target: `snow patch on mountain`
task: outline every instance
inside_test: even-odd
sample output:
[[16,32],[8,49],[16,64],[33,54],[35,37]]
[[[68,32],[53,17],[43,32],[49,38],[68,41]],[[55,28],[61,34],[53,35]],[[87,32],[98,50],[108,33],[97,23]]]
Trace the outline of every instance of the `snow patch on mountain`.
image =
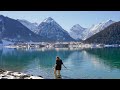
[[77,40],[84,38],[83,37],[83,32],[88,28],[84,28],[82,27],[78,24],[75,25],[71,28],[69,33],[71,37]]
[[82,39],[84,40],[90,37],[99,32],[103,30],[110,25],[114,23],[115,23],[115,21],[109,20],[107,20],[107,21],[99,23],[100,24],[92,25],[92,27],[90,28],[86,30],[88,31],[84,32],[85,37]]
[[75,25],[71,28],[69,34],[70,32],[71,37],[72,37],[77,40],[78,39],[86,40],[88,38],[99,32],[103,30],[110,25],[116,22],[111,20],[106,20],[108,21],[105,21],[95,25],[93,25],[89,28],[84,28],[82,27],[78,24]]
[[13,46],[14,42],[9,41],[5,40],[2,40],[3,47],[4,46],[12,44]]
[[71,37],[70,37],[69,33],[65,30],[54,20],[50,17],[49,17],[45,19],[44,18],[43,23],[42,21],[38,27],[39,30],[38,35],[46,37],[53,41],[63,41],[61,40],[65,41],[69,41],[74,39]]
[[39,32],[38,31],[38,23],[32,23],[26,20],[21,19],[23,20],[18,19],[17,20],[29,29],[35,33]]

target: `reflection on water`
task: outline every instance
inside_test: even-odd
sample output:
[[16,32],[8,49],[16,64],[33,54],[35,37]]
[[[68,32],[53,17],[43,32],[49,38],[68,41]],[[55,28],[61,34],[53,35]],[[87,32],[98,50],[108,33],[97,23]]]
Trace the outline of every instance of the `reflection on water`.
[[51,79],[54,78],[53,67],[55,63],[55,60],[56,56],[60,56],[63,61],[65,65],[68,69],[66,69],[63,67],[62,66],[61,74],[63,79],[79,79],[86,78],[84,79],[91,78],[93,79],[98,78],[120,78],[120,48],[111,48],[87,49],[84,50],[80,49],[71,49],[67,48],[59,49],[58,48],[54,49],[49,49],[49,50],[45,48],[34,50],[36,49],[29,49],[31,50],[25,49],[11,49],[3,48],[1,49],[0,50],[0,68],[10,70],[23,72],[35,75],[40,75],[47,79]]
[[91,49],[85,50],[90,54],[96,56],[96,58],[100,58],[102,61],[103,62],[107,65],[108,65],[112,68],[116,68],[120,69],[120,48],[105,48],[101,49],[97,48],[99,49]]

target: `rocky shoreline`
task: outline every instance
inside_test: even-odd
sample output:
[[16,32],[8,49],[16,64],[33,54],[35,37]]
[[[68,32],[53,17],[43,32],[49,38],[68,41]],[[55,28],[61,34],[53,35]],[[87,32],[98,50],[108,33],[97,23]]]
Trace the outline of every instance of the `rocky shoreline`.
[[41,76],[34,76],[32,75],[19,72],[16,72],[4,70],[0,69],[0,79],[43,79],[43,77]]

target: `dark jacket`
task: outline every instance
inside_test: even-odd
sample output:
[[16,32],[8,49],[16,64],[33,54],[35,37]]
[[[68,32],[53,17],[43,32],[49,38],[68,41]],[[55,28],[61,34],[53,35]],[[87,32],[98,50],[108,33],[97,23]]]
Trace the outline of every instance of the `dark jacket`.
[[62,60],[56,60],[56,64],[55,69],[57,70],[61,70],[61,67],[63,63]]

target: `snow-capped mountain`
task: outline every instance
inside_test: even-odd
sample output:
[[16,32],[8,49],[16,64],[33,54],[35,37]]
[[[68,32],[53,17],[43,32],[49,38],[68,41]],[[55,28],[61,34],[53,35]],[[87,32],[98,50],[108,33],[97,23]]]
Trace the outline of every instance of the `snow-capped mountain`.
[[38,31],[38,23],[32,23],[26,20],[22,20],[18,19],[17,20],[29,29],[35,33],[39,32]]
[[78,24],[74,25],[70,30],[70,34],[72,38],[73,37],[75,39],[79,39],[77,38],[84,40],[85,40],[90,37],[103,30],[110,25],[114,23],[115,23],[115,21],[109,20],[106,21],[95,25],[93,25],[89,28],[84,28],[82,27]]
[[2,15],[0,15],[0,42],[3,42],[1,41],[2,39],[6,40],[8,39],[10,41],[36,41],[34,42],[39,41],[55,41],[53,42],[60,41],[70,41],[81,40],[85,40],[90,37],[98,33],[106,28],[112,24],[116,22],[115,21],[109,20],[100,23],[95,25],[92,25],[91,28],[84,28],[82,27],[78,24],[75,25],[71,28],[69,33],[60,26],[55,20],[50,17],[47,18],[42,21],[39,25],[36,23],[32,23],[26,20],[22,20],[18,19],[17,20],[7,17],[6,17]]
[[71,37],[75,39],[76,40],[82,39],[84,37],[83,34],[83,32],[88,28],[84,28],[82,27],[78,24],[75,25],[71,28],[69,33]]
[[39,26],[38,27],[39,30],[38,35],[45,37],[46,37],[50,40],[48,41],[73,41],[75,40],[71,37],[70,37],[69,33],[65,30],[54,20],[50,17],[47,18],[41,22]]
[[84,32],[83,33],[84,37],[83,40],[84,40],[90,37],[103,30],[110,25],[114,23],[115,23],[115,21],[109,20],[106,21],[95,25],[90,26],[92,27],[88,29]]
[[109,45],[114,44],[120,44],[120,21],[116,22],[108,26],[108,27],[94,35],[82,42],[85,43],[90,43],[103,44],[111,44]]
[[32,41],[36,42],[37,41],[41,41],[43,38],[40,36],[36,34],[30,30],[18,21],[19,20],[12,19],[8,17],[6,17],[2,15],[0,15],[0,39],[2,39],[10,41],[26,41],[24,42],[28,41]]

